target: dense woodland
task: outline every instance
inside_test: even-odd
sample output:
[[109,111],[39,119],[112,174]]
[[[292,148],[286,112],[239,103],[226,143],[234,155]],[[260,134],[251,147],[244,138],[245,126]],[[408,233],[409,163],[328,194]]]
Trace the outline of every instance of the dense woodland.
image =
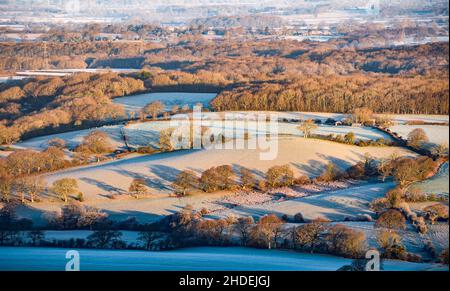
[[104,121],[117,119],[126,116],[123,107],[112,103],[111,98],[130,94],[142,91],[144,86],[142,81],[132,78],[119,76],[115,74],[104,74],[94,75],[85,73],[63,78],[37,79],[7,88],[0,93],[0,116],[3,120],[0,124],[0,143],[7,143],[13,142],[25,134],[37,130],[48,128],[53,128],[63,125],[71,125],[78,126],[87,121]]
[[349,76],[320,76],[316,75],[300,77],[293,80],[271,83],[256,84],[241,86],[232,90],[223,92],[213,100],[212,105],[216,110],[275,110],[329,112],[352,112],[355,108],[367,107],[378,113],[385,112],[403,114],[448,114],[449,90],[448,80],[429,78],[419,76],[411,77],[370,76],[358,74]]
[[172,91],[215,92],[220,94],[212,103],[212,107],[217,110],[257,110],[351,112],[356,108],[367,107],[375,112],[403,113],[448,114],[449,85],[448,80],[448,43],[435,43],[417,46],[363,49],[341,48],[342,39],[323,43],[288,41],[268,41],[253,39],[244,41],[231,37],[224,40],[212,41],[193,35],[178,38],[177,43],[123,42],[94,41],[90,42],[0,43],[0,68],[7,71],[23,69],[103,67],[132,67],[142,69],[139,73],[125,75],[112,73],[95,75],[83,73],[65,77],[39,78],[0,84],[0,143],[9,143],[37,132],[61,126],[79,126],[87,122],[108,121],[125,117],[123,108],[110,102],[112,98],[147,91]]

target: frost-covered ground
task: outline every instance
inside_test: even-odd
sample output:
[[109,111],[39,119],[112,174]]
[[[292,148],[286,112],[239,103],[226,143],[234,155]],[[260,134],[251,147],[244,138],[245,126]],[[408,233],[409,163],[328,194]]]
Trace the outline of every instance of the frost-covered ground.
[[382,114],[381,116],[385,116],[397,123],[404,124],[407,122],[412,121],[420,121],[432,123],[448,123],[449,121],[449,116],[447,115],[428,115],[422,114],[415,115],[411,114],[399,115],[388,114],[386,115]]
[[[85,271],[92,270],[104,270],[108,271],[121,270],[186,271],[279,271],[301,271],[333,271],[352,262],[348,259],[325,255],[299,253],[291,251],[236,248],[203,247],[205,248],[197,248],[183,249],[164,252],[127,251],[111,250],[79,250],[80,256],[80,269]],[[0,270],[26,270],[33,271],[56,270],[63,271],[68,260],[64,257],[68,249],[0,247]],[[446,269],[440,265],[412,263],[397,261],[384,261],[384,269],[390,271],[412,271],[438,269]]]
[[[281,135],[302,136],[302,132],[298,129],[299,123],[288,123],[282,122],[273,124],[265,121],[221,120],[203,120],[198,126],[209,128],[209,135],[214,135],[217,139],[220,134],[228,138],[242,138],[247,131],[252,136],[265,136],[266,134]],[[171,121],[161,121],[131,124],[125,127],[124,131],[127,136],[130,145],[135,146],[144,146],[148,145],[157,146],[159,139],[159,134],[162,130],[170,128],[181,128],[183,120],[173,120]],[[325,125],[320,125],[313,132],[314,134],[327,135],[345,135],[350,132],[354,133],[356,139],[363,140],[376,140],[382,138],[388,140],[392,140],[389,136],[378,130],[368,127],[335,126]],[[189,127],[185,127],[187,135]]]
[[227,144],[232,149],[189,150],[145,156],[134,157],[103,164],[94,165],[61,171],[47,176],[47,181],[50,183],[57,179],[70,177],[78,179],[81,192],[85,194],[88,201],[94,199],[106,199],[101,197],[108,194],[122,194],[126,192],[133,178],[145,178],[152,194],[171,193],[170,185],[179,171],[190,169],[198,174],[211,167],[226,164],[233,165],[237,171],[240,167],[245,167],[255,172],[258,176],[263,177],[267,169],[275,165],[290,164],[296,174],[304,174],[308,176],[316,176],[321,174],[327,163],[332,162],[344,169],[362,160],[367,152],[375,158],[387,157],[393,153],[404,155],[414,156],[415,154],[405,149],[394,147],[362,147],[352,146],[325,141],[305,139],[300,137],[281,137],[273,140],[270,146],[273,153],[273,159],[267,160],[261,159],[261,153],[267,153],[269,148],[264,148],[260,146],[255,149],[240,149],[232,148],[232,142]]
[[[296,175],[303,174],[313,177],[321,174],[327,163],[332,162],[344,169],[363,159],[367,152],[375,158],[387,157],[394,153],[403,156],[415,156],[415,154],[405,149],[393,147],[360,147],[341,144],[325,141],[305,139],[300,137],[280,137],[275,148],[277,153],[274,160],[261,160],[260,155],[264,150],[235,149],[227,150],[212,149],[208,150],[190,150],[143,156],[132,156],[119,160],[69,169],[46,175],[45,179],[49,185],[56,180],[63,178],[72,178],[77,179],[80,191],[84,194],[85,200],[84,204],[97,207],[104,210],[114,219],[122,220],[132,216],[143,222],[153,221],[178,210],[188,204],[192,204],[197,209],[204,207],[213,210],[224,207],[215,203],[221,200],[221,194],[198,194],[181,198],[168,197],[173,191],[171,184],[179,172],[186,169],[191,169],[198,175],[205,170],[211,167],[226,164],[232,165],[237,170],[241,167],[245,167],[253,171],[257,176],[262,178],[269,167],[276,165],[290,164]],[[45,224],[43,216],[46,212],[59,211],[61,205],[60,201],[55,199],[22,207],[18,213],[23,217],[31,217],[36,224]],[[143,199],[134,199],[127,195],[129,186],[134,178],[143,178],[147,183],[151,197]],[[311,209],[312,214],[315,210],[319,213],[324,212],[327,205],[332,206],[337,202],[325,201],[322,206],[316,202],[316,207]],[[345,208],[350,209],[355,214],[357,206],[343,206],[338,210],[329,210],[329,215],[337,214]],[[115,195],[115,199],[111,199],[111,195]]]
[[[221,132],[227,137],[241,138],[246,130],[252,135],[264,135],[268,133],[285,135],[302,136],[301,132],[297,128],[299,124],[295,122],[279,122],[273,126],[264,120],[267,116],[279,121],[288,120],[320,119],[323,123],[328,117],[339,121],[348,116],[344,114],[334,113],[300,112],[258,112],[252,111],[246,112],[237,111],[233,112],[202,112],[202,125],[209,128],[216,136]],[[121,128],[129,139],[129,144],[137,147],[151,145],[157,147],[160,131],[169,128],[178,128],[180,121],[171,121],[155,121],[131,124],[125,127],[121,125],[100,127],[94,129],[109,133],[115,147],[123,147],[124,143],[121,137]],[[367,140],[375,140],[381,138],[390,140],[389,136],[375,129],[368,127],[333,126],[321,124],[314,132],[315,134],[328,135],[344,135],[350,132],[354,132],[356,139]],[[57,137],[65,140],[70,147],[78,145],[82,140],[81,139],[95,128],[83,130],[50,135],[30,139],[16,144],[15,146],[21,148],[29,148],[37,150],[41,150],[46,148],[49,140]],[[431,142],[448,142],[448,126],[419,126],[397,125],[391,128],[405,137],[413,128],[423,127],[429,135]],[[179,101],[176,96],[183,93],[150,93],[145,95],[143,99],[138,99],[139,95],[114,99],[116,103],[123,99],[124,104],[136,104],[137,108],[153,100],[154,96],[167,95],[167,107]],[[421,115],[392,116],[396,122],[403,123],[409,120],[419,120],[431,122],[448,122],[448,117]],[[208,94],[199,93],[197,98],[193,93],[191,105],[212,97]],[[189,116],[178,114],[173,119],[183,120]],[[263,121],[257,121],[259,114],[263,114]],[[151,99],[146,99],[148,95]]]
[[[423,259],[432,259],[427,252],[425,252],[424,248],[427,242],[431,241],[437,252],[439,255],[449,244],[449,225],[445,223],[440,223],[433,225],[428,225],[429,230],[427,234],[420,234],[410,225],[404,230],[399,230],[395,231],[402,237],[402,243],[406,248],[410,252],[421,255]],[[341,224],[364,233],[366,237],[369,246],[371,247],[378,248],[377,239],[377,234],[383,230],[374,227],[374,222],[338,222]]]
[[449,145],[449,126],[435,125],[407,125],[403,124],[401,125],[395,125],[389,128],[393,131],[397,133],[401,136],[406,139],[409,133],[415,129],[419,128],[424,130],[429,139],[430,144],[444,144]]
[[414,184],[412,187],[420,189],[424,193],[431,194],[444,195],[448,197],[449,193],[449,162],[445,162],[441,167],[439,171],[436,175],[431,178],[421,182]]
[[14,147],[19,148],[24,148],[36,150],[43,150],[48,147],[48,142],[55,138],[59,138],[64,140],[69,148],[74,148],[82,142],[84,137],[94,130],[99,130],[104,132],[108,134],[113,146],[117,148],[125,146],[121,136],[121,129],[124,125],[114,125],[112,126],[104,126],[90,129],[74,131],[63,133],[56,134],[33,138],[16,144],[15,143]]
[[170,110],[173,105],[178,105],[181,107],[188,104],[191,109],[195,104],[200,103],[205,107],[209,107],[209,102],[214,99],[217,94],[213,93],[196,93],[170,92],[168,93],[149,93],[117,98],[113,100],[114,103],[124,105],[126,112],[139,112],[143,107],[149,103],[156,101],[160,101],[166,106],[166,110]]

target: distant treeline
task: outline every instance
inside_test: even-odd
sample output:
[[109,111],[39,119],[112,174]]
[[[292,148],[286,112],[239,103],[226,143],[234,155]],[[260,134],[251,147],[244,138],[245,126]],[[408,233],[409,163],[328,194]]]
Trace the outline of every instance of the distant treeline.
[[448,75],[448,60],[449,47],[448,43],[437,43],[414,46],[403,46],[399,47],[358,49],[346,45],[347,40],[339,39],[324,43],[301,42],[288,40],[268,41],[250,39],[246,41],[230,38],[225,41],[208,41],[197,35],[179,37],[177,44],[142,42],[122,42],[100,41],[92,42],[0,43],[0,70],[9,71],[31,69],[55,69],[97,67],[150,69],[177,70],[192,73],[204,71],[216,73],[231,81],[258,81],[272,79],[282,79],[298,74],[337,74],[366,73],[408,74],[434,75],[443,77]]
[[348,76],[304,76],[294,80],[272,83],[255,84],[240,86],[232,90],[225,91],[218,95],[212,102],[213,108],[218,111],[229,110],[261,110],[294,111],[339,112],[346,113],[352,112],[355,108],[366,107],[379,113],[416,114],[448,114],[449,104],[449,85],[448,80],[422,77],[404,77],[370,76],[360,74]]

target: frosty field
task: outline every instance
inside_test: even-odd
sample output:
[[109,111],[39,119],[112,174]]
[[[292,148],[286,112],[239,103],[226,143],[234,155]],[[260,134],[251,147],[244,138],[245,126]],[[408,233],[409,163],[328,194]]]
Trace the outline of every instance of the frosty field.
[[411,131],[418,128],[423,129],[428,137],[431,144],[449,144],[449,126],[433,125],[406,125],[396,125],[389,128],[393,131],[397,133],[401,136],[406,139]]
[[124,105],[126,111],[131,112],[137,112],[141,110],[146,104],[156,101],[160,101],[166,106],[166,110],[170,110],[173,105],[178,105],[181,107],[188,104],[191,109],[195,104],[200,103],[206,108],[209,107],[209,102],[218,94],[210,93],[194,93],[172,92],[168,93],[149,93],[136,95],[125,97],[121,97],[113,99],[113,103]]
[[[351,260],[333,256],[301,253],[291,251],[232,248],[205,247],[201,248],[193,248],[162,252],[127,251],[109,250],[80,250],[80,269],[85,271],[92,270],[99,270],[114,271],[118,270],[159,271],[295,271],[334,271],[345,265],[349,264]],[[68,250],[64,249],[0,247],[0,270],[25,270],[32,271],[36,270],[43,271],[54,270],[63,271],[67,262],[65,255]],[[436,269],[444,269],[439,265],[416,263],[411,263],[399,261],[385,261],[383,265],[385,271],[403,271],[407,270],[414,271]]]
[[[84,136],[95,130],[99,130],[107,133],[111,139],[112,143],[115,148],[123,148],[125,145],[122,136],[122,131],[127,136],[129,145],[136,147],[152,145],[157,148],[160,132],[165,129],[178,127],[178,121],[149,121],[151,122],[137,123],[126,125],[114,125],[50,135],[34,138],[15,144],[16,148],[26,148],[36,150],[42,150],[48,147],[48,142],[54,138],[59,138],[65,140],[70,149],[81,143]],[[209,128],[211,133],[217,137],[220,133],[229,138],[242,138],[246,131],[252,136],[262,136],[270,133],[274,135],[278,134],[282,135],[303,136],[298,127],[299,123],[288,123],[282,122],[277,124],[275,128],[270,127],[269,123],[264,122],[236,120],[231,120],[225,121],[221,119],[219,120],[207,120],[203,121],[201,126]],[[344,135],[353,131],[357,140],[376,140],[382,138],[388,140],[392,139],[389,136],[378,130],[368,127],[333,126],[329,125],[319,125],[313,133],[323,135]]]
[[445,162],[441,167],[439,171],[436,175],[429,179],[415,184],[412,187],[420,189],[423,193],[432,194],[443,195],[448,197],[449,193],[449,162]]
[[377,158],[387,157],[394,153],[412,156],[416,155],[402,148],[390,147],[369,147],[365,148],[334,143],[325,141],[304,139],[300,137],[278,137],[277,153],[274,160],[260,160],[260,153],[267,151],[261,148],[255,149],[238,149],[222,150],[218,149],[204,150],[189,150],[145,156],[134,157],[103,164],[70,169],[46,176],[49,183],[57,179],[68,177],[79,179],[80,189],[88,199],[105,199],[100,196],[108,194],[120,194],[125,192],[133,178],[145,178],[153,194],[171,193],[170,184],[179,171],[190,169],[198,174],[211,167],[223,164],[228,164],[236,167],[247,167],[261,177],[269,167],[276,165],[290,164],[296,173],[314,176],[320,175],[326,164],[331,161],[340,167],[344,169],[363,159],[364,155],[368,153]]

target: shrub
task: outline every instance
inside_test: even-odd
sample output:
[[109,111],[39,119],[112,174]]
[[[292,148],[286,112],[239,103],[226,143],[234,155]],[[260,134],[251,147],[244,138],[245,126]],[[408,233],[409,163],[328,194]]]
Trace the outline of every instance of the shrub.
[[219,189],[220,178],[218,173],[214,167],[209,169],[208,169],[202,173],[200,180],[200,186],[203,191],[210,193],[220,190]]
[[143,147],[138,147],[137,149],[137,153],[144,154],[153,154],[158,152],[158,150],[151,146],[145,146]]
[[129,187],[129,192],[137,199],[142,195],[146,194],[148,190],[146,183],[144,179],[136,178],[134,178]]
[[51,147],[55,147],[61,149],[67,148],[66,147],[66,143],[63,139],[59,138],[54,138],[48,141],[48,146]]
[[219,185],[220,189],[225,190],[231,190],[235,185],[235,183],[234,178],[235,174],[231,166],[229,165],[223,165],[216,168],[219,178]]
[[213,167],[203,172],[200,179],[200,187],[206,192],[211,193],[220,190],[230,190],[236,185],[233,179],[235,174],[231,166],[227,165],[223,165],[218,167]]
[[267,189],[267,182],[263,180],[259,180],[258,183],[258,189],[261,191],[266,191]]
[[56,180],[53,184],[52,191],[57,195],[66,203],[68,202],[68,196],[77,192],[78,190],[78,184],[76,180],[74,179],[67,178],[63,178],[63,179]]
[[354,179],[360,179],[364,178],[366,174],[364,164],[365,163],[359,162],[358,163],[352,166],[346,170],[346,172],[349,178]]
[[266,174],[266,180],[270,187],[277,187],[290,186],[293,184],[294,180],[294,175],[293,171],[289,165],[285,165],[281,166],[274,166],[270,168],[269,169]]
[[200,210],[200,214],[203,216],[207,215],[209,212],[207,208],[203,208]]
[[374,199],[370,204],[370,210],[371,208],[374,212],[379,213],[383,212],[390,207],[387,199],[385,198],[376,198],[378,199]]
[[398,188],[398,187],[388,191],[386,195],[387,203],[388,201],[389,208],[397,208],[402,201],[403,195],[402,189]]
[[418,188],[411,188],[410,190],[409,188],[405,195],[405,201],[408,202],[423,202],[427,201],[427,195],[426,195]]
[[419,233],[424,234],[426,234],[428,231],[428,227],[426,223],[424,218],[415,214],[410,216],[410,219],[413,225]]
[[390,231],[381,231],[377,236],[377,241],[378,245],[382,248],[383,252],[382,254],[384,258],[391,259],[399,259],[405,257],[406,253],[406,248],[402,245],[401,241],[401,237],[396,232]]
[[316,250],[321,243],[321,239],[325,233],[327,229],[326,224],[319,221],[313,221],[313,222],[299,226],[293,229],[293,239],[294,247],[299,249],[306,250],[312,252],[316,251]]
[[435,205],[426,206],[428,207],[424,208],[424,212],[426,213],[426,218],[433,224],[437,221],[435,220],[442,219],[447,220],[449,216],[449,211],[448,207],[447,207],[442,204],[433,204]]
[[425,143],[429,142],[429,140],[424,130],[420,128],[416,128],[408,134],[408,140],[407,138],[408,144],[409,146],[417,148],[421,147]]
[[317,178],[318,181],[329,182],[335,181],[340,179],[343,177],[343,173],[336,167],[336,165],[331,162],[329,163],[328,163],[325,170],[322,175]]
[[188,193],[189,190],[194,190],[198,188],[199,186],[199,181],[196,175],[193,171],[189,170],[184,170],[178,174],[175,180],[172,184],[172,186],[175,190],[177,194],[184,196]]
[[172,136],[175,130],[172,128],[169,128],[162,130],[160,133],[158,145],[161,151],[163,152],[167,152],[174,151],[175,148],[172,142]]
[[240,182],[243,189],[246,190],[254,188],[256,183],[256,178],[255,176],[249,169],[245,168],[241,168],[240,171]]
[[302,213],[298,212],[300,213],[296,213],[293,218],[295,223],[304,223],[305,221],[303,216]]
[[379,227],[393,229],[405,229],[406,227],[406,220],[404,216],[400,211],[393,209],[389,209],[381,214],[375,223],[375,227]]
[[306,176],[302,175],[301,175],[297,177],[296,177],[293,183],[295,185],[300,185],[298,186],[310,184],[311,182],[310,178]]
[[77,195],[77,200],[80,202],[84,202],[85,201],[84,194],[81,192],[80,191]]
[[327,240],[329,243],[329,250],[334,254],[347,257],[356,258],[360,258],[364,253],[367,248],[367,244],[365,236],[363,232],[353,230],[345,226],[341,225],[336,225],[331,227],[327,235]]
[[277,247],[278,240],[280,237],[282,229],[284,222],[279,218],[276,215],[271,214],[261,217],[257,224],[252,228],[251,233],[251,241],[255,246],[268,248],[269,249]]

